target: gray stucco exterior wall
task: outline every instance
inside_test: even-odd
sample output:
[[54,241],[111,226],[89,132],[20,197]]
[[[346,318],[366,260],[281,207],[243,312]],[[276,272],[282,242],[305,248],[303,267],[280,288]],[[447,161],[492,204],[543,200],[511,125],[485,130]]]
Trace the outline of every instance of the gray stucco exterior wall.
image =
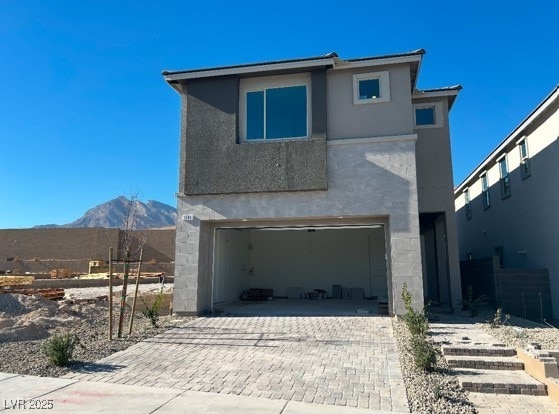
[[239,78],[233,77],[192,80],[186,86],[186,94],[183,94],[182,116],[181,177],[184,181],[179,190],[189,195],[289,191],[327,190],[326,163],[326,83],[324,71],[312,72],[311,100],[313,105],[311,138],[305,139],[239,143]]
[[[328,71],[327,87],[328,123],[328,140],[409,134],[413,132],[413,119],[411,93],[411,81],[409,65],[385,66],[347,70]],[[354,105],[353,94],[353,75],[363,73],[373,73],[383,71],[389,71],[390,101],[368,104]]]
[[197,313],[212,307],[211,298],[213,239],[212,228],[222,223],[228,226],[247,226],[259,221],[273,221],[284,224],[290,220],[298,220],[303,224],[318,223],[327,220],[343,224],[357,220],[364,223],[386,223],[388,282],[391,310],[400,315],[404,310],[400,295],[404,281],[414,298],[414,307],[423,307],[423,295],[417,203],[415,152],[415,136],[410,136],[394,143],[384,141],[356,144],[328,145],[328,191],[195,196],[183,196],[179,198],[179,218],[184,214],[194,214],[194,221],[177,221],[177,250],[175,262],[175,289],[174,310],[179,313]]
[[418,136],[416,147],[418,197],[419,213],[434,213],[445,212],[446,233],[444,238],[438,238],[446,241],[447,247],[445,254],[447,255],[452,303],[453,307],[458,307],[461,299],[460,278],[460,266],[458,252],[458,241],[453,192],[453,176],[448,111],[448,103],[445,97],[437,101],[421,99],[414,100],[414,104],[437,103],[442,105],[443,122],[441,127],[433,128],[421,128],[413,130]]

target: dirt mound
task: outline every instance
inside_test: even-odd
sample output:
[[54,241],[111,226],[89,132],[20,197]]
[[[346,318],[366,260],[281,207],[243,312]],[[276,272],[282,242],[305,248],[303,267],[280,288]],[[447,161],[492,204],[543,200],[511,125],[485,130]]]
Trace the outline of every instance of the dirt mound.
[[19,294],[0,294],[0,317],[10,317],[22,315],[40,309],[46,309],[53,311],[58,307],[57,303],[46,299],[38,295],[30,296]]
[[38,296],[29,296],[17,294],[2,294],[0,297],[0,342],[23,341],[41,339],[45,338],[49,336],[49,331],[64,328],[70,328],[75,324],[79,322],[81,318],[87,317],[86,312],[82,313],[84,309],[79,307],[74,311],[66,305],[51,301]]

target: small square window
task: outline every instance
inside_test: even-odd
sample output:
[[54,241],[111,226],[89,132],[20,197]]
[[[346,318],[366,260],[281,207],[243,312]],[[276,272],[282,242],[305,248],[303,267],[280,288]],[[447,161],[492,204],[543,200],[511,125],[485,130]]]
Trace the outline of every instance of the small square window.
[[425,107],[423,108],[416,108],[415,113],[416,125],[435,125],[435,107]]
[[359,80],[359,100],[368,99],[376,99],[381,97],[380,88],[380,81],[377,77],[377,79],[367,79]]
[[389,72],[387,71],[380,72],[359,74],[353,75],[353,91],[354,103],[355,105],[390,101]]
[[443,120],[443,107],[441,102],[435,102],[431,103],[415,103],[413,106],[414,125],[416,129],[429,128],[435,128],[442,127],[444,123]]

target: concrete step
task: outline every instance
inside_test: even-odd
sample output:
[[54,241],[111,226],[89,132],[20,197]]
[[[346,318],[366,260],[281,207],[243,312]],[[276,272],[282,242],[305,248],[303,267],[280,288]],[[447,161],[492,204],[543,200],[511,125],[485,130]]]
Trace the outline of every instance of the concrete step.
[[515,357],[485,357],[481,358],[477,356],[444,356],[447,362],[451,368],[467,368],[474,369],[497,370],[524,370],[524,363]]
[[443,355],[455,356],[500,357],[509,357],[516,356],[516,351],[514,348],[505,346],[500,344],[471,345],[444,345],[441,347]]
[[464,390],[474,392],[504,394],[517,394],[541,396],[547,395],[546,386],[523,371],[507,371],[485,370],[460,368],[453,371],[457,376],[460,384]]

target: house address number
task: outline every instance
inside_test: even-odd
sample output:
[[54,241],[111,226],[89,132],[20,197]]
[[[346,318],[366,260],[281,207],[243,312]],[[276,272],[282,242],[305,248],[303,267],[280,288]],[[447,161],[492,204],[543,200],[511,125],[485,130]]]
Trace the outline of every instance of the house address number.
[[194,219],[194,215],[192,214],[187,214],[182,216],[183,221],[193,221]]

